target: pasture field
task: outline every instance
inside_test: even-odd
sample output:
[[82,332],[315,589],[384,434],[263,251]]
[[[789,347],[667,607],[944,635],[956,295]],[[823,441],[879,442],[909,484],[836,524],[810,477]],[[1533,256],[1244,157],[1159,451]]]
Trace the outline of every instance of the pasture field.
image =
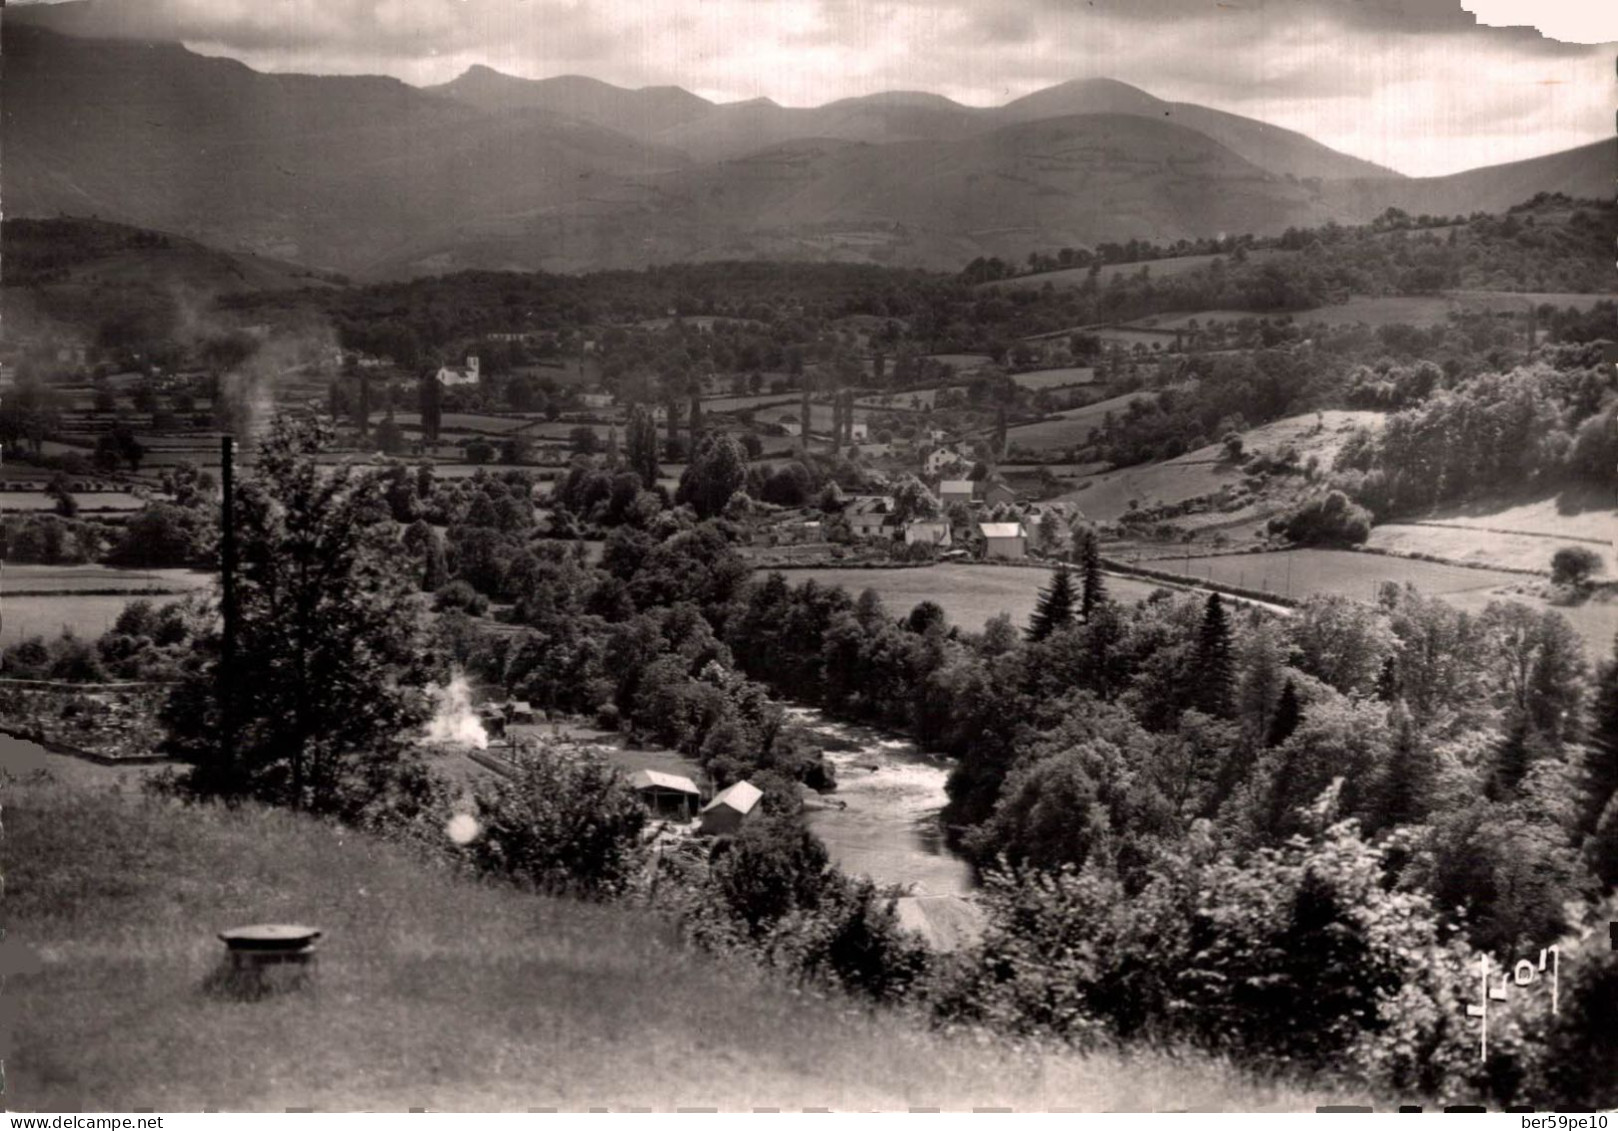
[[1101,424],[1103,417],[1109,412],[1118,413],[1126,409],[1134,400],[1153,395],[1142,390],[1063,412],[1055,418],[1031,424],[1013,426],[1007,429],[1007,443],[1038,451],[1068,448],[1083,445]]
[[1201,556],[1172,556],[1140,562],[1144,566],[1185,576],[1190,582],[1205,581],[1270,592],[1295,599],[1337,593],[1360,600],[1372,600],[1383,582],[1410,583],[1427,595],[1491,591],[1522,582],[1521,576],[1496,571],[1342,550],[1299,549],[1278,552]]
[[1013,382],[1020,387],[1036,390],[1067,386],[1092,384],[1095,380],[1095,370],[1091,367],[1067,367],[1062,368],[1025,372],[1012,375]]
[[[1456,291],[1433,295],[1399,296],[1353,296],[1346,302],[1290,313],[1291,320],[1299,324],[1319,323],[1335,327],[1363,323],[1374,328],[1386,325],[1403,324],[1426,327],[1445,323],[1452,313],[1487,311],[1498,313],[1518,313],[1546,304],[1559,308],[1570,307],[1584,312],[1598,303],[1618,301],[1618,294],[1591,294],[1466,291]],[[1193,320],[1203,327],[1216,322],[1232,323],[1246,319],[1277,318],[1279,314],[1229,310],[1213,310],[1140,319],[1131,326],[1173,330],[1186,328]]]
[[[73,495],[82,512],[110,511],[125,512],[141,509],[145,504],[143,500],[129,493],[120,491],[74,491]],[[55,509],[56,501],[40,491],[0,491],[0,513],[27,511],[49,511]]]
[[1605,579],[1618,578],[1618,512],[1610,507],[1588,509],[1554,498],[1488,509],[1478,507],[1437,512],[1418,521],[1378,525],[1371,531],[1370,547],[1399,552],[1419,552],[1461,562],[1548,573],[1552,554],[1563,546],[1578,545],[1596,552],[1603,559]]
[[[1201,447],[1168,461],[1119,469],[1085,477],[1076,488],[1062,495],[1060,500],[1074,503],[1093,520],[1115,522],[1129,512],[1131,500],[1143,508],[1174,504],[1217,493],[1223,487],[1240,485],[1247,473],[1224,458],[1222,443]],[[1306,414],[1277,420],[1242,434],[1246,453],[1272,453],[1290,444],[1305,456],[1315,455],[1322,467],[1330,468],[1340,448],[1359,427],[1378,428],[1385,417],[1378,412],[1330,410],[1319,414]],[[1175,524],[1186,528],[1210,525],[1225,525],[1259,517],[1289,505],[1298,492],[1309,488],[1301,477],[1276,477],[1254,508],[1228,513],[1215,511],[1174,519]]]
[[735,396],[704,397],[701,402],[703,413],[713,412],[728,413],[779,405],[796,405],[801,399],[801,393],[795,392]]
[[958,371],[975,368],[991,363],[992,359],[989,355],[970,353],[938,354],[928,355],[928,359],[938,362]]
[[7,564],[0,573],[0,598],[15,592],[56,592],[65,593],[114,590],[143,590],[182,591],[205,588],[212,584],[214,576],[211,572],[181,568],[121,568],[91,563],[72,565]]
[[[109,630],[128,603],[142,598],[159,605],[183,599],[186,593],[210,588],[214,577],[208,572],[184,569],[122,569],[96,564],[61,566],[7,564],[0,574],[0,647],[37,635],[52,638],[68,628],[82,638],[94,638]],[[34,595],[12,596],[20,592]]]
[[[0,646],[7,646],[34,636],[44,636],[48,641],[68,629],[82,639],[95,639],[110,629],[129,602],[143,598],[139,595],[95,595],[66,593],[54,596],[0,597]],[[158,605],[182,599],[179,595],[153,595],[145,598]]]
[[[881,597],[890,616],[902,617],[922,601],[932,601],[944,608],[950,623],[969,631],[980,631],[989,620],[1003,612],[1009,613],[1016,628],[1025,628],[1037,602],[1038,590],[1050,583],[1048,569],[964,564],[943,564],[929,567],[882,569],[836,568],[796,569],[781,571],[789,584],[795,587],[812,578],[821,585],[842,587],[854,598],[869,587]],[[1143,599],[1159,587],[1155,582],[1109,574],[1106,579],[1108,592],[1114,599],[1128,603]]]
[[871,409],[905,409],[916,410],[933,408],[939,388],[925,388],[862,396],[856,400],[856,407]]
[[[1011,1108],[1306,1110],[1351,1099],[1336,1086],[1261,1082],[1216,1059],[1189,1053],[1030,1053],[999,1042],[936,1033],[906,1015],[793,989],[741,960],[708,957],[681,942],[670,923],[634,906],[565,901],[464,878],[407,848],[347,828],[261,807],[188,806],[57,777],[60,758],[18,744],[6,751],[7,923],[39,958],[5,987],[17,1020],[6,1084],[8,1108],[23,1111],[229,1110],[489,1110],[780,1106],[867,1110],[996,1105]],[[214,933],[224,925],[268,920],[309,922],[323,929],[322,956],[314,987],[247,1004],[207,992],[224,952]]]

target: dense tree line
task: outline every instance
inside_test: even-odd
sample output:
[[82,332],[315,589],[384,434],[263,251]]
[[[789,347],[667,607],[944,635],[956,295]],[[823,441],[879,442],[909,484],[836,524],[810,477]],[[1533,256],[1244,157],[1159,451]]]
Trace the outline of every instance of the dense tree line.
[[1569,484],[1611,484],[1618,466],[1618,426],[1612,420],[1618,388],[1598,344],[1546,348],[1532,364],[1452,382],[1430,367],[1388,371],[1393,387],[1429,391],[1427,396],[1390,415],[1380,429],[1360,431],[1338,455],[1336,482],[1381,518],[1487,494],[1553,489]]

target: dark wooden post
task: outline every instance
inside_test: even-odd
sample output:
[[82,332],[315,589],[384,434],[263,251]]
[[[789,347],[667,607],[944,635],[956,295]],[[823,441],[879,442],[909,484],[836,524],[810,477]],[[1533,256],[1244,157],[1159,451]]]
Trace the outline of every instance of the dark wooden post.
[[236,567],[236,544],[234,524],[233,458],[234,443],[232,435],[223,435],[221,441],[221,606],[222,629],[220,665],[218,675],[218,688],[221,752],[227,763],[236,759],[235,708],[233,690],[236,644],[237,614],[235,579]]

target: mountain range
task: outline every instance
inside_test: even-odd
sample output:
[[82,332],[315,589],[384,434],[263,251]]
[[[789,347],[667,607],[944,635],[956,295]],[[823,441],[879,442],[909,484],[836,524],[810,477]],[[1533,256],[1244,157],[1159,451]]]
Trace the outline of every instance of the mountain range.
[[374,278],[469,268],[581,270],[727,258],[840,259],[955,269],[979,254],[1021,260],[1029,252],[1139,238],[1157,241],[1368,219],[1394,205],[1415,213],[1495,212],[1544,190],[1596,198],[1610,195],[1618,141],[1440,178],[1408,178],[1258,120],[1160,98],[1104,78],[1064,83],[995,108],[972,108],[928,92],[892,92],[797,109],[763,99],[720,105],[674,86],[628,90],[578,75],[529,81],[476,65],[450,83],[420,89],[391,78],[258,73],[238,61],[199,55],[178,44],[66,34],[75,4],[15,8],[8,12],[0,87],[0,186],[8,216],[88,215],[182,234],[216,246]]

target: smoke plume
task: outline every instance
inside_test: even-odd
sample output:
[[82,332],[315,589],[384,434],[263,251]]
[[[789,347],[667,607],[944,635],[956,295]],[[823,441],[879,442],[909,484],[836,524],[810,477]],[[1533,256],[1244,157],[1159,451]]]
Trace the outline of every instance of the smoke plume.
[[488,734],[472,707],[470,686],[464,674],[456,673],[447,686],[430,688],[436,711],[427,726],[424,741],[431,743],[445,743],[469,746],[484,750],[488,745]]

